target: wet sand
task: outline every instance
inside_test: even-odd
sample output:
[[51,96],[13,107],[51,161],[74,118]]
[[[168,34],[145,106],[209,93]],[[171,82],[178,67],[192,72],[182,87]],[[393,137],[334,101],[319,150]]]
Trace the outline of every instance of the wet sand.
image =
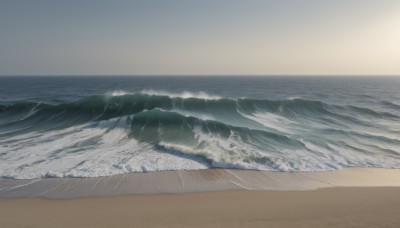
[[302,172],[288,173],[263,171],[217,169],[195,171],[170,171],[128,174],[94,178],[50,178],[30,180],[22,180],[0,179],[0,227],[213,227],[396,227],[400,227],[400,169],[347,169],[330,172]]
[[87,178],[50,178],[26,180],[0,179],[0,198],[33,197],[38,197],[58,199],[67,199],[83,197],[105,196],[141,194],[189,193],[234,190],[276,190],[282,191],[305,190],[312,190],[331,187],[400,187],[400,169],[373,169],[350,168],[336,171],[316,172],[281,172],[225,169],[212,169],[188,171],[166,171],[143,173],[132,173],[105,177]]

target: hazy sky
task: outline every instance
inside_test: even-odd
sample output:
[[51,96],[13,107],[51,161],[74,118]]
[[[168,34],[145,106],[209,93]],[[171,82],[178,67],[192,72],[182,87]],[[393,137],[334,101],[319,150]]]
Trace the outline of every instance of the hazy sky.
[[129,1],[115,0],[111,1],[93,0],[0,0],[0,75],[85,74],[400,74],[400,0],[182,0],[155,0]]

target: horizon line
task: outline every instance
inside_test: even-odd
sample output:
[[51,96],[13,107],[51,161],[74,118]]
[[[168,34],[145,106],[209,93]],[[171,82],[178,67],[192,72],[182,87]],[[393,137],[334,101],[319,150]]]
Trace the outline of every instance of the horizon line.
[[306,76],[313,77],[319,76],[330,77],[345,77],[347,76],[366,77],[378,76],[383,77],[399,77],[400,74],[0,74],[0,77],[27,77],[25,76],[38,77],[51,76],[58,77],[67,76],[71,77],[88,76],[124,76],[128,77],[147,76],[151,77],[160,76],[170,76],[183,77],[187,76],[191,77],[196,76],[224,76],[222,77],[231,76],[246,76],[265,77],[269,77],[273,76],[277,77],[281,76],[300,77],[298,76],[308,77]]

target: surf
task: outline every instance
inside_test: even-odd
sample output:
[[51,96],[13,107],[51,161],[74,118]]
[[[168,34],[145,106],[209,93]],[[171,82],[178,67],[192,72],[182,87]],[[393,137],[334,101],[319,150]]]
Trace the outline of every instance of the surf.
[[0,173],[3,177],[27,179],[45,177],[84,177],[105,176],[130,172],[142,172],[164,170],[184,170],[214,168],[214,167],[281,171],[323,171],[340,169],[346,167],[373,167],[400,168],[400,141],[396,138],[400,130],[397,124],[400,119],[395,113],[379,111],[353,105],[340,106],[313,100],[308,100],[297,97],[280,100],[218,97],[204,93],[170,93],[148,90],[135,93],[121,91],[86,97],[73,101],[56,104],[24,101],[0,105]]

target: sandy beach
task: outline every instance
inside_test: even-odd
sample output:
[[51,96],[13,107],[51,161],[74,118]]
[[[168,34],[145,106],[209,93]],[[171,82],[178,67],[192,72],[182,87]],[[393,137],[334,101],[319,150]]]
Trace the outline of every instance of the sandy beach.
[[331,172],[311,172],[289,173],[243,170],[210,169],[198,171],[178,171],[138,173],[95,178],[49,178],[33,180],[20,180],[0,179],[0,227],[400,227],[400,170],[380,169],[347,169]]
[[304,191],[248,191],[244,190],[201,193],[148,195],[131,195],[107,197],[84,198],[63,200],[36,198],[0,199],[0,227],[400,227],[400,187],[364,187],[360,188],[350,187],[347,188],[332,188]]

